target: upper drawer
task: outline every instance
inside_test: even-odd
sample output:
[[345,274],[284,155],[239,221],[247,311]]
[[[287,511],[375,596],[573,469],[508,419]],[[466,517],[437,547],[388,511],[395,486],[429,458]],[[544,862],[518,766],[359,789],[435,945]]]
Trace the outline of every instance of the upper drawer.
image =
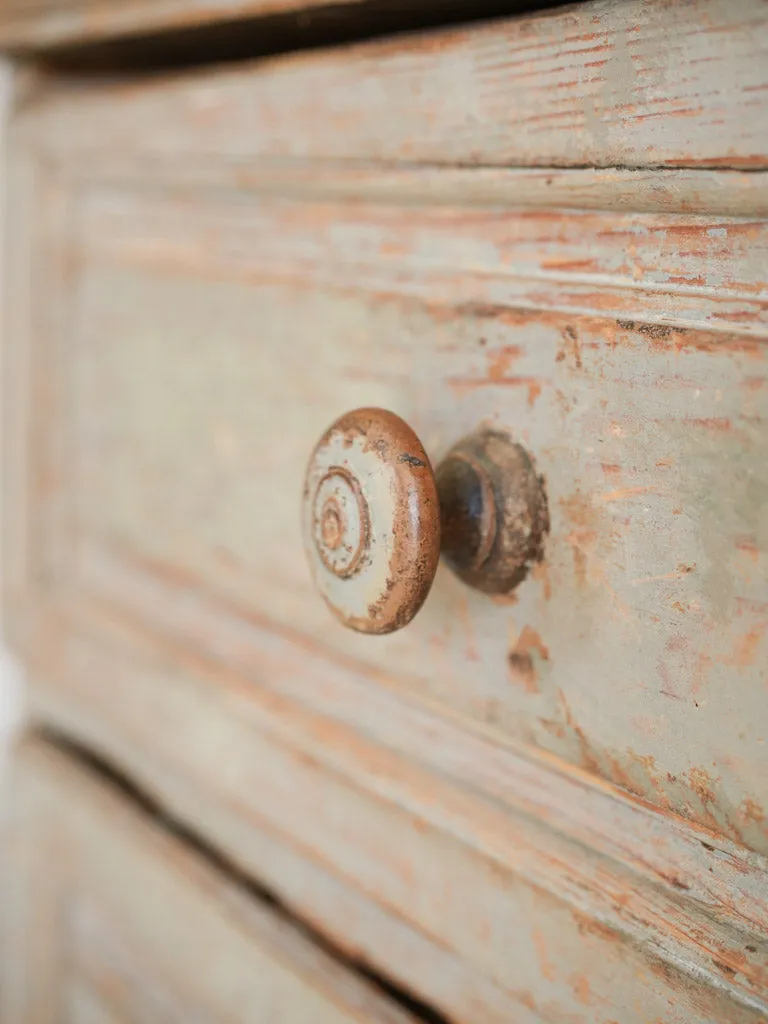
[[[237,166],[244,174],[274,158],[340,159],[359,172],[366,161],[457,168],[536,166],[587,167],[764,168],[768,159],[764,105],[766,0],[695,0],[683,7],[660,0],[574,4],[563,10],[354,47],[321,57],[301,55],[141,84],[83,92],[77,81],[36,109],[24,109],[29,132],[57,157],[82,161],[86,153],[173,161],[191,171],[211,164]],[[704,176],[689,191],[672,189],[685,210],[699,209],[712,189],[721,199],[739,185],[717,185]],[[633,179],[629,190],[616,189],[613,200],[637,209],[638,195],[660,202],[659,183]],[[355,175],[339,184],[347,197],[361,184]],[[488,195],[481,175],[466,196]],[[424,198],[435,188],[432,180],[417,193]]]

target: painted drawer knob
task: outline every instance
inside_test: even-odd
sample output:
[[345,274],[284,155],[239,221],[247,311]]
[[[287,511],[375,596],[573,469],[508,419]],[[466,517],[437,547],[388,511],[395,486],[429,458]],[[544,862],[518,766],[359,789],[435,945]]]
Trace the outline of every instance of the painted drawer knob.
[[548,521],[546,495],[529,454],[505,432],[483,427],[453,447],[435,472],[417,435],[401,418],[388,410],[368,408],[351,411],[334,422],[323,435],[311,455],[305,478],[303,516],[305,544],[315,584],[333,613],[344,625],[364,633],[385,634],[406,626],[418,611],[432,586],[441,552],[452,569],[469,585],[492,594],[509,593],[525,576],[531,563],[541,558]]

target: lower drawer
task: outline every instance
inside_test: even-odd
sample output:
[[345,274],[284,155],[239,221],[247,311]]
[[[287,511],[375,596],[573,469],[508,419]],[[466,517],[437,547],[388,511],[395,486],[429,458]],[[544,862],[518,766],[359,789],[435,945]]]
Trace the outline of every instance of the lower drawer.
[[307,938],[217,872],[111,787],[45,742],[31,741],[19,751],[15,767],[16,814],[12,835],[13,870],[9,872],[3,983],[0,987],[0,1019],[6,1024],[110,1024],[170,1024],[177,1021],[308,1022],[315,1024],[405,1024],[413,1019],[319,950]]

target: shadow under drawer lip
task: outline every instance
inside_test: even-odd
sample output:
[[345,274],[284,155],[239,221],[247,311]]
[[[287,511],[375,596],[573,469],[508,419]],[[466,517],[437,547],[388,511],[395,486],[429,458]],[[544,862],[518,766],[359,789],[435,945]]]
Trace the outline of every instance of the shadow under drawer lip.
[[449,1018],[378,971],[374,965],[352,954],[318,929],[317,922],[302,917],[300,908],[286,903],[265,883],[248,873],[207,838],[173,815],[169,808],[132,778],[116,761],[85,745],[72,736],[50,726],[36,725],[24,742],[43,742],[91,773],[139,812],[178,840],[201,860],[296,931],[304,936],[343,967],[372,985],[390,1000],[408,1012],[414,1019],[427,1024],[451,1024]]
[[15,940],[3,953],[3,1021],[26,1024],[42,1006],[68,1007],[67,1019],[112,1020],[322,1020],[332,1024],[369,1020],[374,1024],[411,1024],[446,1020],[425,1007],[425,1016],[414,1012],[421,1005],[363,970],[185,829],[181,828],[111,766],[59,735],[41,731],[27,735],[16,747],[13,762],[13,803],[9,842],[10,899],[4,909]]
[[[44,67],[61,74],[96,75],[141,74],[246,61],[281,54],[336,47],[438,29],[458,28],[491,19],[504,18],[566,5],[566,0],[410,0],[343,0],[335,3],[324,0],[252,0],[251,4],[215,2],[186,19],[174,14],[170,3],[165,15],[160,2],[155,16],[147,18],[146,6],[140,4],[141,20],[119,9],[131,4],[102,0],[101,18],[89,20],[86,10],[81,16],[55,22],[56,13],[37,15],[0,17],[0,49],[37,59]],[[58,0],[60,8],[80,7],[83,0]]]

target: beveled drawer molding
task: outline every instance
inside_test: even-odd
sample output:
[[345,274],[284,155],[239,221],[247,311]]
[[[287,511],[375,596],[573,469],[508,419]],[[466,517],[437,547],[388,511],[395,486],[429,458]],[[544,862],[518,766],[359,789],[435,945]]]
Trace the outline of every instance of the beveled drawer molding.
[[[372,162],[261,156],[256,161],[235,157],[219,159],[207,154],[184,166],[181,178],[179,161],[171,155],[153,157],[151,177],[156,186],[172,186],[181,197],[200,189],[231,190],[240,195],[270,195],[311,200],[378,203],[422,208],[445,207],[516,210],[528,207],[544,210],[597,210],[617,212],[762,217],[768,216],[768,171],[654,168],[602,168],[448,167],[413,165],[388,166]],[[147,163],[128,154],[112,154],[99,152],[97,177],[102,183],[125,187],[147,180]],[[54,158],[60,173],[74,182],[89,182],[91,170],[69,159]],[[34,147],[45,158],[44,147]]]
[[[185,185],[185,171],[177,164],[177,183],[159,184],[149,171],[114,184],[102,183],[93,169],[86,186],[70,185],[80,198],[81,222],[73,244],[106,267],[153,270],[170,275],[182,271],[212,280],[306,284],[333,292],[389,295],[459,310],[462,304],[515,311],[541,324],[547,312],[579,315],[607,333],[606,319],[614,318],[619,329],[636,331],[635,323],[661,325],[655,340],[664,341],[663,330],[677,331],[683,345],[691,332],[704,329],[768,339],[768,292],[762,275],[768,258],[768,224],[756,215],[733,217],[725,215],[539,208],[535,195],[508,217],[492,206],[465,210],[461,204],[412,206],[409,202],[365,200],[274,198],[257,202],[257,194],[221,203],[217,190]],[[760,204],[768,192],[768,174],[757,174],[750,195]],[[680,237],[687,239],[672,276],[667,267]],[[367,179],[375,195],[375,177]]]
[[[553,759],[534,757],[430,708],[419,707],[388,680],[326,657],[323,651],[254,618],[243,620],[205,597],[193,581],[99,548],[84,552],[90,596],[68,594],[27,617],[26,654],[34,679],[33,707],[37,715],[112,759],[186,823],[291,900],[299,883],[289,865],[259,855],[264,829],[303,861],[313,862],[380,908],[350,922],[326,903],[321,923],[339,941],[366,946],[370,916],[386,916],[374,928],[393,928],[389,914],[460,958],[490,984],[487,1018],[500,993],[541,1013],[553,980],[546,959],[511,957],[506,942],[536,947],[543,916],[528,901],[547,903],[547,930],[556,923],[577,986],[580,943],[590,947],[595,991],[635,994],[648,1006],[670,999],[693,1015],[700,998],[684,979],[708,985],[707,1011],[722,1022],[759,1022],[768,1011],[764,965],[768,947],[767,860],[709,831],[654,809]],[[378,934],[377,957],[408,984],[409,968]],[[454,905],[447,893],[460,891],[463,877],[473,878],[473,900]],[[461,1021],[474,1019],[460,1004],[452,1007]],[[593,973],[604,958],[606,976]],[[439,1003],[440,991],[424,993]],[[394,847],[383,836],[399,835]]]

